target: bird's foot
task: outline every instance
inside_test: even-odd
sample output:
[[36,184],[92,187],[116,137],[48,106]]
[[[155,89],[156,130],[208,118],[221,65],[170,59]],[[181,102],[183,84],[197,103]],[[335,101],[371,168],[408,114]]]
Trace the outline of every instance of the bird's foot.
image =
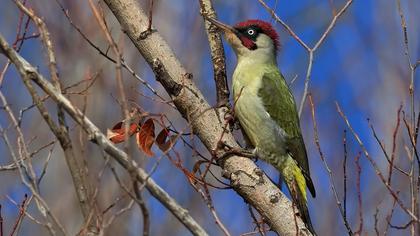
[[228,123],[230,131],[233,132],[233,130],[239,130],[240,128],[240,126],[239,122],[234,116],[232,112],[226,112],[224,116],[224,119],[225,121],[227,125]]
[[258,159],[257,155],[256,154],[256,149],[252,149],[252,150],[242,148],[234,147],[233,147],[228,144],[224,142],[219,142],[218,147],[219,148],[224,150],[225,151],[221,157],[219,157],[219,159],[222,158],[224,158],[223,159],[231,156],[234,155],[245,157],[253,159]]
[[229,106],[228,109],[224,114],[224,118],[225,124],[228,124],[231,132],[234,130],[239,130],[241,126],[240,125],[239,120],[235,118],[233,108],[232,110]]

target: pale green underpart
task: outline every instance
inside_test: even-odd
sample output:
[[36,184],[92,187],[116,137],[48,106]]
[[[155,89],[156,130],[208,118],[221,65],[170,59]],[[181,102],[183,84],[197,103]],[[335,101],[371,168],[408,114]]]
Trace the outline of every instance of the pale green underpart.
[[[303,174],[296,161],[296,157],[306,159],[306,152],[301,136],[297,114],[294,99],[284,79],[278,69],[274,57],[266,54],[261,54],[257,61],[254,57],[240,57],[233,76],[233,86],[235,115],[239,120],[241,125],[253,146],[255,146],[257,155],[280,171],[284,179],[289,183],[296,181],[300,190],[306,202],[306,182]],[[295,159],[290,156],[290,147],[297,153]],[[302,148],[304,153],[299,153]]]

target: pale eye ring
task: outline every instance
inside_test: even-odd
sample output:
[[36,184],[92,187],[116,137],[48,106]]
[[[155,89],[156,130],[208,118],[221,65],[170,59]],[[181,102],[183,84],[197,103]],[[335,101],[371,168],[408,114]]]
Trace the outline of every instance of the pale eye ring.
[[247,34],[251,36],[255,34],[255,30],[253,29],[248,29]]

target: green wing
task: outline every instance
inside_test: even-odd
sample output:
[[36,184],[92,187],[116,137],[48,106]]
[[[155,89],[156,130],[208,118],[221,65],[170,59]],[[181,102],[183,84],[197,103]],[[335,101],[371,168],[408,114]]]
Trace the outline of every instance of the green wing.
[[258,92],[259,97],[261,98],[266,110],[274,121],[287,133],[286,144],[288,150],[293,159],[295,159],[303,174],[307,183],[308,188],[313,196],[315,197],[315,190],[311,179],[305,145],[301,134],[299,122],[298,114],[293,96],[285,80],[279,71],[277,70],[272,72],[268,72],[263,75],[261,87]]

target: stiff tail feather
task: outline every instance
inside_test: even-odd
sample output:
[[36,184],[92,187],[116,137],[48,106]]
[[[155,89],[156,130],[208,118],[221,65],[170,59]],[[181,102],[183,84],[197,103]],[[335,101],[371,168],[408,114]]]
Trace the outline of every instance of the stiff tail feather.
[[[310,217],[309,212],[307,207],[306,192],[302,192],[300,187],[297,181],[293,179],[290,183],[286,182],[294,204],[297,208],[299,212],[301,218],[310,232],[314,235],[316,235],[316,233],[313,227]],[[306,191],[306,188],[302,190]]]

